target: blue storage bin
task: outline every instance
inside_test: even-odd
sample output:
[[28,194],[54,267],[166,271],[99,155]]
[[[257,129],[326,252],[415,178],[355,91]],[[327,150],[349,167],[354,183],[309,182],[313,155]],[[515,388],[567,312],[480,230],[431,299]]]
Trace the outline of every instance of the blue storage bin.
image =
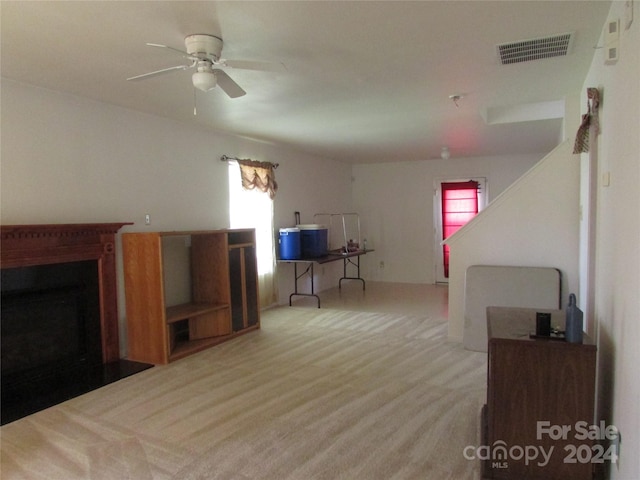
[[327,226],[315,224],[311,224],[307,225],[296,225],[300,229],[301,243],[302,258],[314,258],[326,255],[328,250],[328,231]]
[[301,258],[301,243],[300,228],[281,228],[279,231],[279,243],[280,259],[285,260],[293,260]]

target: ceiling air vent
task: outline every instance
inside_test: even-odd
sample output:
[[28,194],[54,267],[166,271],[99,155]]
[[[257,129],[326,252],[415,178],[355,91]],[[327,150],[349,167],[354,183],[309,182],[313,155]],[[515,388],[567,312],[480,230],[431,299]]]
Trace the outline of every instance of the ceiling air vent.
[[574,33],[564,33],[546,37],[513,42],[497,45],[497,52],[500,63],[504,65],[560,56],[567,56],[573,41]]

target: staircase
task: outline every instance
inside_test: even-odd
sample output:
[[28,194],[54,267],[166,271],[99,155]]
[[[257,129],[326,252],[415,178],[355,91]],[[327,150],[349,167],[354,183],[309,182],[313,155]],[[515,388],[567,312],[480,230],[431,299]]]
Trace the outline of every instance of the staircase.
[[580,157],[572,154],[572,141],[565,140],[495,199],[473,219],[445,241],[451,249],[449,288],[449,338],[462,341],[464,326],[464,291],[466,269],[472,265],[491,265],[553,267],[562,271],[562,292],[578,292],[579,282],[580,169]]

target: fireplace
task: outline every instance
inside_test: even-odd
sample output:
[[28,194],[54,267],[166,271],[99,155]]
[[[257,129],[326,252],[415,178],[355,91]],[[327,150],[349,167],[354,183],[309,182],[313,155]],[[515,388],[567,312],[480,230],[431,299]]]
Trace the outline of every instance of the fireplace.
[[145,364],[119,359],[115,258],[115,234],[125,223],[107,224],[1,226],[1,359],[2,425],[9,422],[149,367]]
[[3,387],[52,374],[61,368],[77,365],[102,363],[98,282],[98,266],[96,261],[83,261],[58,264],[6,269],[2,269],[1,276],[2,293],[1,304],[1,367]]

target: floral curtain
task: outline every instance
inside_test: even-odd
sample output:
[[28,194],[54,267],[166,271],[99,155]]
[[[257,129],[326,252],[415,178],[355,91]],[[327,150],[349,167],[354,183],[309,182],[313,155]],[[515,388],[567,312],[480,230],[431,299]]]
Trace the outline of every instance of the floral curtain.
[[268,162],[261,162],[252,160],[238,159],[237,162],[240,168],[241,179],[243,188],[247,190],[256,190],[269,194],[270,199],[273,199],[278,188],[275,178],[275,171],[276,165]]
[[600,100],[599,90],[596,88],[588,88],[587,91],[587,113],[582,116],[582,120],[576,136],[573,153],[576,154],[589,152],[590,134],[590,127],[593,127],[593,133],[597,135],[599,132],[599,126],[598,111]]

